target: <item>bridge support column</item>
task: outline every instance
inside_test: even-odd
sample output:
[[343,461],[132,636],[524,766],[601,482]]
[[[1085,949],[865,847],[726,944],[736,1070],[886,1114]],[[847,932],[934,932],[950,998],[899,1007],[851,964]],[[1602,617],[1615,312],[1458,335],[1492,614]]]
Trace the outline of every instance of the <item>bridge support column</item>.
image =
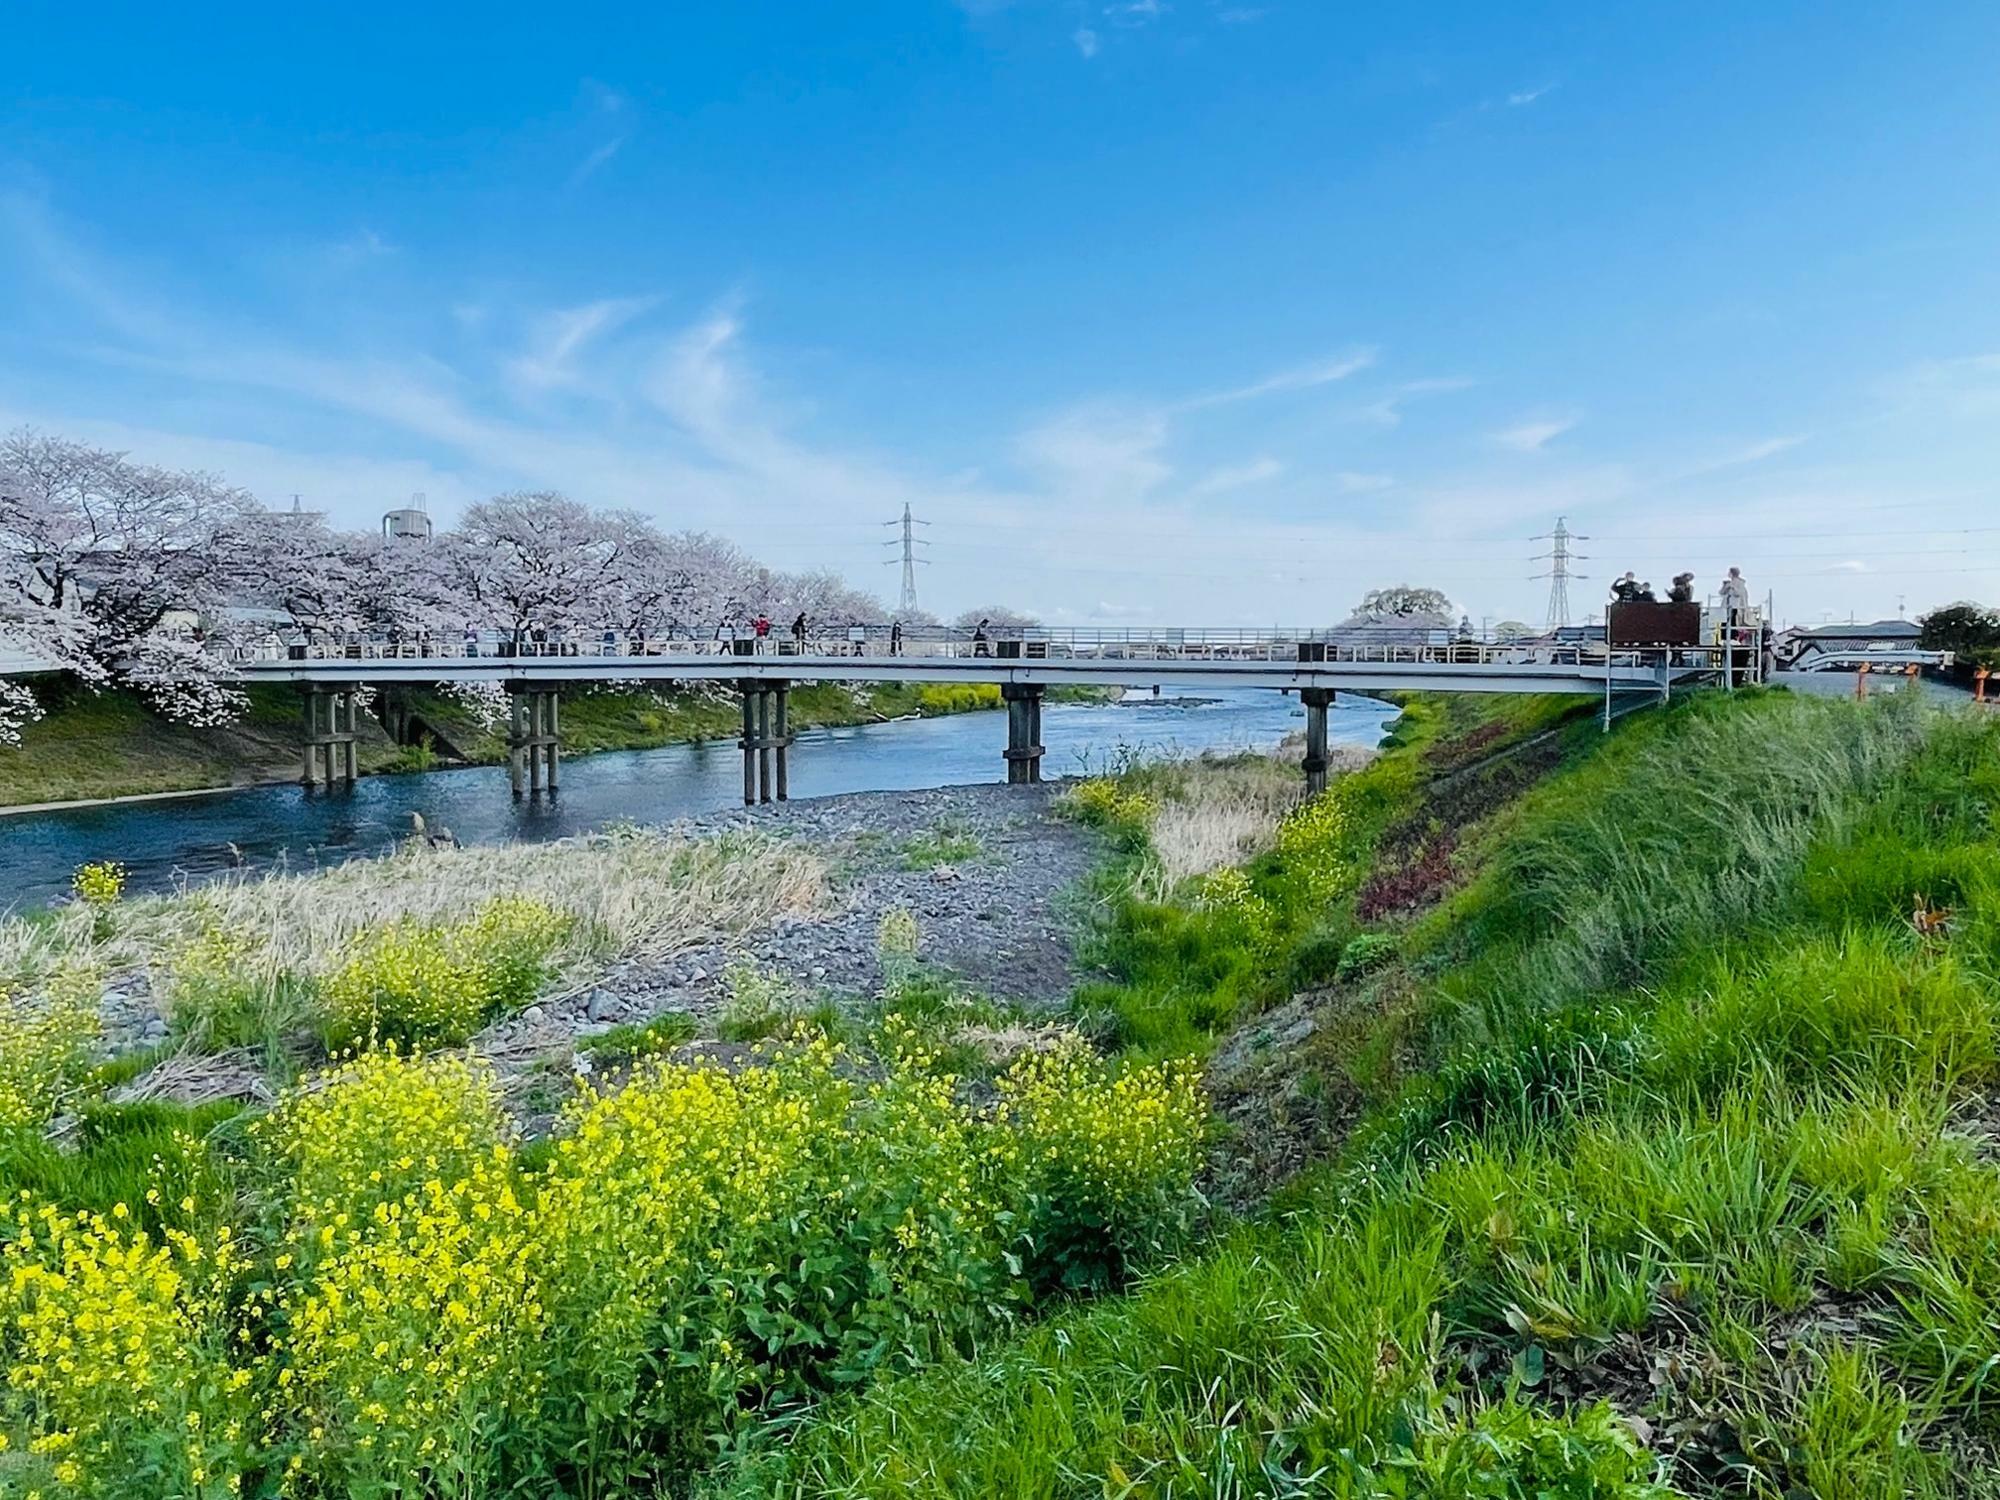
[[337,781],[351,788],[358,776],[358,692],[353,688],[307,685],[302,692],[304,743],[302,784],[309,790],[322,786],[331,789]]
[[1327,713],[1336,696],[1334,690],[1323,688],[1302,688],[1300,694],[1306,713],[1306,745],[1302,763],[1308,796],[1316,795],[1326,790],[1328,778],[1328,728]]
[[1044,689],[1040,684],[1002,683],[1000,692],[1007,707],[1009,726],[1009,744],[1005,753],[1008,785],[1037,784],[1041,779],[1040,765],[1044,750],[1041,740],[1041,717]]
[[739,743],[743,752],[744,800],[745,806],[789,800],[789,749],[793,739],[789,726],[789,683],[781,680],[743,679],[740,686],[743,697],[743,733]]
[[510,706],[508,757],[510,787],[514,800],[541,795],[545,782],[548,793],[553,797],[559,789],[559,693],[555,687],[511,682],[507,684]]

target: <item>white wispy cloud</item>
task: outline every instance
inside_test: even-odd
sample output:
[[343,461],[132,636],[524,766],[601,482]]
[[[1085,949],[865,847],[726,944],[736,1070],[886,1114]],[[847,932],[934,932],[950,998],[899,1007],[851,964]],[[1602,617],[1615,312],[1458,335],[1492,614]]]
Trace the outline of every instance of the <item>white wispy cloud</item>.
[[1791,435],[1770,438],[1751,444],[1719,461],[1716,467],[1729,467],[1757,463],[1798,446],[1805,441],[1803,436]]
[[578,383],[577,359],[591,343],[653,308],[659,300],[653,296],[602,299],[575,307],[551,311],[534,320],[529,348],[506,364],[509,378],[528,390],[544,390]]
[[1176,410],[1194,410],[1249,401],[1285,392],[1308,389],[1341,381],[1371,366],[1377,358],[1377,350],[1362,348],[1321,361],[1284,370],[1245,385],[1221,389],[1188,398],[1176,404]]
[[1984,418],[2000,412],[2000,352],[1928,360],[1906,369],[1885,383],[1884,391],[1893,405],[1922,415]]
[[612,160],[626,142],[627,137],[620,135],[608,140],[591,150],[569,174],[567,185],[573,188],[586,181]]
[[[1354,356],[1325,357],[1189,397],[1086,398],[1025,424],[1001,412],[998,439],[976,422],[880,452],[853,436],[865,414],[822,420],[796,366],[754,340],[754,308],[727,297],[661,331],[630,296],[600,296],[524,314],[493,281],[461,291],[462,328],[450,297],[402,310],[407,343],[388,345],[273,306],[250,323],[226,300],[204,305],[139,259],[123,260],[0,197],[0,253],[31,306],[47,307],[5,363],[32,372],[33,338],[61,339],[64,359],[96,362],[105,377],[93,392],[26,401],[10,378],[0,425],[23,419],[169,463],[214,467],[280,505],[296,489],[345,524],[369,524],[385,504],[424,489],[441,517],[495,489],[547,486],[734,537],[777,566],[840,568],[862,585],[879,585],[877,525],[909,501],[937,521],[938,565],[925,579],[927,601],[946,608],[1001,597],[1053,618],[1115,618],[1126,609],[1176,621],[1316,623],[1337,615],[1368,586],[1398,575],[1446,589],[1472,612],[1534,617],[1524,539],[1565,511],[1581,530],[1616,537],[1618,518],[1659,497],[1661,476],[1577,461],[1556,438],[1580,413],[1528,408],[1509,429],[1534,462],[1445,468],[1431,448],[1322,469],[1250,425],[1263,413],[1226,404],[1329,384]],[[1687,563],[1709,573],[1702,538],[1786,530],[1799,513],[1846,514],[1914,493],[1858,475],[1838,494],[1786,464],[1757,492],[1757,470],[1672,492],[1676,534],[1689,539]],[[1865,583],[1840,564],[1787,564],[1777,545],[1736,556],[1761,586],[1775,580],[1793,611],[1872,596],[1897,577],[1897,564],[1872,558]],[[1975,412],[2000,391],[2000,356],[1976,355],[1913,372],[1897,392],[1927,410]],[[1987,525],[1991,494],[1969,482],[1924,511],[1932,525]],[[1390,388],[1391,405],[1467,384],[1436,379]],[[1656,579],[1679,563],[1631,548]],[[291,447],[231,437],[284,431]],[[600,403],[545,399],[579,389]],[[1736,452],[1744,457],[1783,440],[1773,435]]]
[[1080,27],[1072,33],[1071,40],[1083,58],[1090,59],[1096,56],[1100,47],[1098,34],[1090,27]]
[[1493,440],[1500,445],[1521,453],[1539,453],[1554,439],[1573,429],[1580,419],[1573,415],[1529,419],[1492,434]]
[[1266,456],[1238,465],[1217,467],[1201,477],[1189,489],[1190,495],[1207,496],[1239,490],[1268,482],[1283,476],[1286,471],[1285,464],[1274,458]]
[[1434,377],[1403,382],[1384,394],[1349,413],[1349,419],[1368,425],[1390,428],[1400,425],[1403,418],[1403,407],[1412,400],[1469,389],[1474,383],[1471,379],[1459,377]]
[[1332,476],[1334,483],[1343,494],[1360,494],[1376,492],[1392,487],[1394,483],[1392,476],[1386,474],[1349,471],[1339,471]]
[[1549,83],[1510,92],[1506,97],[1506,102],[1509,107],[1520,107],[1532,104],[1552,91],[1556,85]]
[[1017,458],[1050,489],[1096,504],[1137,501],[1152,493],[1171,477],[1174,470],[1163,454],[1169,431],[1166,415],[1158,410],[1135,410],[1108,403],[1089,403],[1032,426],[1015,441]]
[[1262,19],[1268,14],[1268,8],[1256,7],[1231,6],[1224,8],[1217,13],[1217,20],[1224,25],[1241,25],[1253,23]]

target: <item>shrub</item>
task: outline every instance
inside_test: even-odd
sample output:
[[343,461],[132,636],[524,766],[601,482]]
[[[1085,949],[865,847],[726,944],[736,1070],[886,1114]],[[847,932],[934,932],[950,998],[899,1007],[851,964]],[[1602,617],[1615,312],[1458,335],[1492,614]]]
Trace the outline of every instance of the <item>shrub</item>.
[[723,976],[727,996],[718,1024],[718,1034],[724,1041],[753,1042],[770,1037],[795,1018],[798,1009],[792,989],[782,976],[764,970],[748,960],[737,960],[728,965]]
[[310,1013],[310,988],[305,981],[274,966],[267,949],[243,933],[211,920],[204,923],[197,935],[174,948],[168,957],[167,1019],[175,1032],[203,1051],[248,1046],[277,1047],[284,1033],[306,1021]]
[[72,966],[56,971],[39,1000],[27,1001],[0,989],[0,1131],[36,1129],[46,1123],[89,1066],[91,1050],[100,1032],[97,973],[93,968]]
[[91,937],[101,942],[112,935],[111,912],[123,893],[127,877],[124,866],[110,861],[98,861],[79,866],[73,874],[72,888],[77,900],[91,912]]
[[391,1045],[356,1058],[290,1092],[253,1132],[284,1172],[289,1210],[308,1257],[331,1251],[368,1221],[379,1205],[398,1203],[428,1181],[452,1185],[470,1176],[509,1135],[490,1073],[464,1058],[407,1056]]
[[477,1162],[461,1181],[432,1178],[393,1203],[384,1203],[299,1288],[288,1291],[276,1311],[276,1354],[292,1422],[278,1434],[315,1493],[378,1500],[412,1494],[489,1494],[506,1452],[505,1434],[527,1419],[541,1396],[541,1350],[546,1328],[539,1253],[511,1163],[503,1157]]
[[546,977],[548,957],[569,929],[569,919],[541,902],[504,896],[488,903],[469,921],[451,926],[430,926],[404,920],[363,936],[351,958],[322,985],[327,1044],[336,1048],[393,1041],[412,1046],[463,1041],[492,1016],[530,1001]]
[[1158,808],[1154,800],[1138,789],[1127,786],[1124,777],[1094,777],[1077,784],[1064,794],[1057,805],[1061,813],[1085,825],[1108,831],[1123,846],[1136,850],[1144,847],[1148,827]]
[[1190,1190],[1202,1151],[1207,1114],[1196,1071],[1190,1063],[1164,1063],[1117,1073],[1074,1039],[1048,1052],[1023,1056],[999,1082],[999,1118],[1017,1140],[1026,1206],[1025,1236],[1037,1285],[1095,1289],[1120,1283],[1133,1266],[1156,1257],[1181,1239],[1199,1202]]
[[1338,979],[1348,981],[1364,976],[1391,960],[1398,950],[1399,942],[1395,934],[1384,932],[1370,932],[1356,935],[1346,943],[1341,953],[1336,973]]
[[897,907],[885,911],[878,925],[877,940],[878,957],[886,977],[893,984],[908,977],[916,967],[921,947],[921,932],[915,916],[905,907]]
[[1669,1500],[1675,1492],[1657,1481],[1657,1466],[1607,1404],[1601,1402],[1569,1415],[1546,1415],[1513,1400],[1479,1409],[1469,1421],[1444,1432],[1423,1434],[1408,1452],[1389,1461],[1376,1492],[1383,1496],[1434,1497],[1438,1500]]
[[63,1215],[50,1206],[17,1200],[0,1206],[0,1346],[8,1359],[7,1386],[21,1401],[31,1433],[20,1489],[86,1497],[170,1495],[216,1500],[239,1493],[254,1432],[249,1369],[231,1367],[226,1329],[227,1288],[240,1263],[227,1230],[208,1242],[172,1229],[157,1239],[132,1227],[123,1204],[109,1214]]

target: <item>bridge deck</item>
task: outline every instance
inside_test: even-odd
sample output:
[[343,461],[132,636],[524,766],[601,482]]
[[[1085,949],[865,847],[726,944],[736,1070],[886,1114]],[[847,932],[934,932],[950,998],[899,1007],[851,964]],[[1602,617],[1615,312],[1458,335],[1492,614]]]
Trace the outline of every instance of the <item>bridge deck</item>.
[[1422,648],[1397,659],[1281,660],[1199,656],[1021,658],[959,655],[916,656],[805,654],[572,655],[449,657],[387,656],[242,661],[237,668],[246,679],[322,685],[460,682],[560,684],[605,681],[875,681],[963,684],[1087,684],[1168,689],[1247,688],[1538,694],[1602,694],[1609,691],[1657,693],[1672,684],[1713,675],[1708,666],[1669,666],[1660,653],[1616,652],[1611,660],[1536,660],[1532,653]]

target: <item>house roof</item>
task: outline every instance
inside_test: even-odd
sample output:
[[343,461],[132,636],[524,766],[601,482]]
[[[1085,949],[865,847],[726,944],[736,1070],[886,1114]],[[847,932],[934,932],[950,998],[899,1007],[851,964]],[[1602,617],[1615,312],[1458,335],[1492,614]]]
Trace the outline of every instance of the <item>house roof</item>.
[[1867,624],[1834,624],[1800,629],[1796,634],[1801,640],[1827,642],[1897,640],[1916,640],[1921,635],[1921,627],[1915,622],[1902,619],[1886,619]]

